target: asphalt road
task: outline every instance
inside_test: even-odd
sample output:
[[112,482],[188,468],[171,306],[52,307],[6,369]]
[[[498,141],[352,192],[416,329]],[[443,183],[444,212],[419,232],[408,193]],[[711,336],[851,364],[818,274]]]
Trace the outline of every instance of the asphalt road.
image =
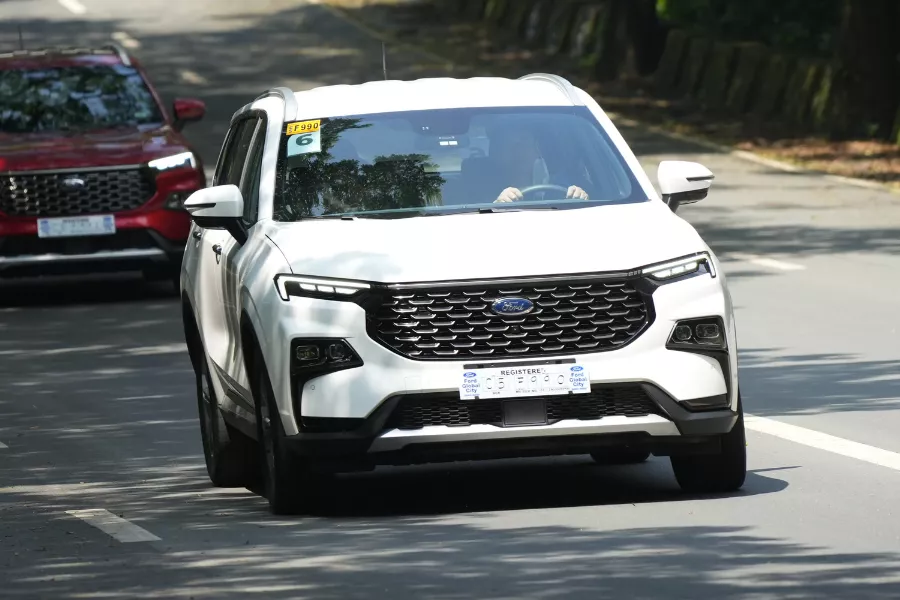
[[[900,597],[900,427],[898,362],[900,210],[897,196],[824,178],[793,173],[624,127],[652,176],[663,156],[699,160],[718,174],[710,198],[683,211],[724,259],[737,308],[743,398],[748,412],[750,472],[743,492],[725,497],[693,498],[680,494],[665,458],[628,468],[597,468],[587,457],[389,470],[342,479],[327,514],[301,520],[270,517],[263,499],[248,490],[218,491],[209,486],[203,466],[193,389],[175,298],[130,276],[0,286],[0,597],[4,598],[498,598],[698,598],[883,599]],[[209,102],[209,118],[188,131],[211,165],[229,117],[239,106],[270,85],[306,86],[379,78],[380,44],[323,8],[295,0],[256,1],[204,0],[117,2],[113,0],[0,0],[0,42],[15,45],[20,24],[27,42],[89,43],[122,31],[167,96],[198,96]],[[417,55],[406,53],[391,62],[395,77],[436,73]]]

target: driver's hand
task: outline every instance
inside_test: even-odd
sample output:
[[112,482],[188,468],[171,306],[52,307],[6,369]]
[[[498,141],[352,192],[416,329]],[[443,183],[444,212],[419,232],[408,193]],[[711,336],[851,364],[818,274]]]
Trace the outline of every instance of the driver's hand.
[[568,187],[567,198],[575,198],[583,200],[589,200],[588,194],[581,188],[575,185]]
[[502,191],[498,197],[494,202],[514,202],[523,199],[523,195],[521,191],[517,188],[512,187],[508,187]]

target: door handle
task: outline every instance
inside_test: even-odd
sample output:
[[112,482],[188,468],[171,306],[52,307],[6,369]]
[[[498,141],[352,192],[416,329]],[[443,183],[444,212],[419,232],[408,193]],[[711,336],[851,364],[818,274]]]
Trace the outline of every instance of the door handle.
[[222,247],[220,244],[216,244],[212,246],[212,249],[215,254],[220,255],[222,254]]

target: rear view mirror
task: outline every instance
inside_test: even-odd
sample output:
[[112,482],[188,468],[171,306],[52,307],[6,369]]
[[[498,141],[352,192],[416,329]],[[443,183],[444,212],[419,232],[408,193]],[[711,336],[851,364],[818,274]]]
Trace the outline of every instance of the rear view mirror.
[[234,185],[220,185],[199,190],[193,193],[184,203],[184,207],[190,214],[193,220],[199,227],[207,229],[226,229],[240,243],[246,242],[246,235],[241,224],[244,210],[244,202],[240,189]]
[[663,161],[659,164],[658,173],[658,181],[663,200],[674,213],[680,205],[694,203],[706,198],[714,176],[711,171],[699,163],[683,161]]

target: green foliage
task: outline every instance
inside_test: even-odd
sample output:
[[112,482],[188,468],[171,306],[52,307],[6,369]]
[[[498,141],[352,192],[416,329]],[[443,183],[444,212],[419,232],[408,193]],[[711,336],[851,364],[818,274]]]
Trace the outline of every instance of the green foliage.
[[803,53],[826,54],[830,53],[841,15],[842,0],[657,0],[657,10],[660,18],[673,25],[729,41],[759,41],[778,49]]

